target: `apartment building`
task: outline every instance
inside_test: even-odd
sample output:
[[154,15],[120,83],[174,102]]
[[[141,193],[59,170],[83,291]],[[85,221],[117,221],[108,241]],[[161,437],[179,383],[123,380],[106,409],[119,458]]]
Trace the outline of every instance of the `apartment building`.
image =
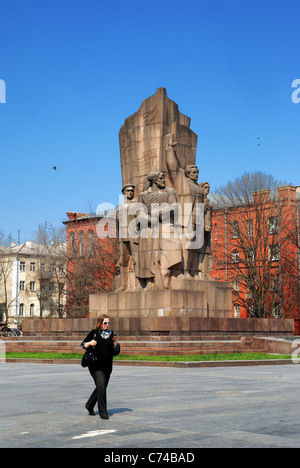
[[0,321],[3,322],[8,318],[9,323],[19,324],[23,318],[33,317],[65,317],[65,311],[66,245],[53,246],[39,244],[29,241],[19,245],[12,243],[10,247],[0,247]]

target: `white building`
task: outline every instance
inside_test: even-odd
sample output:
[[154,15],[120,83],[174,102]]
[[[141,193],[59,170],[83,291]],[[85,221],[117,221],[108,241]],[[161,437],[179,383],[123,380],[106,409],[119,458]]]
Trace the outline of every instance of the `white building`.
[[65,287],[66,247],[63,243],[57,246],[40,245],[30,241],[19,245],[12,243],[11,247],[0,247],[0,321],[4,321],[8,312],[8,322],[11,324],[20,322],[23,317],[37,317],[44,318],[53,316],[58,317],[65,317]]

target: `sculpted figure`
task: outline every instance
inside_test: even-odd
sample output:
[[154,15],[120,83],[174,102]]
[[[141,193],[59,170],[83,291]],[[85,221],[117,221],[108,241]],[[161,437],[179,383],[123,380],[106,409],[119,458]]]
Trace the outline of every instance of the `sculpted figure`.
[[119,250],[120,250],[118,266],[119,265],[121,285],[117,290],[117,292],[126,290],[129,286],[129,273],[133,271],[136,263],[137,245],[136,241],[131,236],[128,228],[135,215],[129,212],[130,205],[136,204],[136,200],[134,197],[134,192],[135,188],[133,184],[128,184],[123,187],[122,192],[124,195],[124,202],[117,208],[117,230],[119,241]]
[[210,280],[212,279],[209,273],[209,256],[211,253],[211,242],[212,220],[213,208],[208,198],[210,190],[210,184],[207,182],[203,182],[199,184],[202,189],[204,193],[205,201],[204,226],[204,242],[203,246],[200,251],[200,260],[201,276],[203,279]]
[[160,172],[150,172],[147,177],[149,188],[140,194],[138,201],[141,207],[145,207],[139,215],[144,222],[140,223],[141,229],[139,238],[138,259],[136,267],[136,274],[140,281],[140,285],[144,288],[149,288],[166,289],[170,287],[170,280],[172,273],[176,275],[176,265],[179,269],[182,261],[182,252],[180,239],[174,235],[174,215],[173,210],[177,205],[177,198],[175,189],[166,187],[164,173]]

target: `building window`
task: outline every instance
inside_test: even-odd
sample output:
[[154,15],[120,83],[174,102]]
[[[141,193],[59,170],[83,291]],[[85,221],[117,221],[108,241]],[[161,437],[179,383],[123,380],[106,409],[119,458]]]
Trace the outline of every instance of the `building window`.
[[218,238],[218,231],[217,227],[218,229],[217,223],[214,223],[214,231],[215,235],[214,236],[214,240],[217,240]]
[[232,259],[233,263],[238,263],[239,261],[239,254],[238,250],[234,250],[232,255]]
[[278,244],[276,245],[269,246],[269,258],[272,262],[279,261],[280,251],[279,253],[279,248]]
[[33,317],[34,315],[35,308],[34,304],[30,304],[30,316]]
[[249,238],[253,237],[253,220],[251,220],[253,219],[249,220],[248,219],[247,234]]
[[40,265],[40,271],[44,272],[45,270],[45,265],[46,264],[42,263]]
[[30,281],[30,291],[35,291],[35,285],[36,285],[35,281]]
[[25,289],[25,281],[20,281],[20,291],[24,291]]
[[26,266],[25,262],[20,262],[20,271],[26,271]]
[[23,317],[24,315],[24,303],[21,303],[19,306],[19,316]]
[[238,292],[239,290],[239,280],[238,278],[234,278],[233,283],[233,291]]
[[234,221],[233,224],[233,238],[239,238],[239,228],[238,221]]
[[82,230],[80,233],[80,239],[79,252],[80,256],[84,256],[84,233]]
[[89,242],[88,247],[89,253],[91,256],[94,252],[94,234],[93,230],[89,230]]
[[31,262],[30,265],[30,270],[31,272],[35,272],[36,270],[36,264],[33,262]]
[[248,258],[250,262],[254,262],[255,258],[255,253],[253,249],[250,249],[248,253]]
[[277,318],[282,318],[282,313],[280,303],[275,303],[275,304],[272,311],[272,317]]
[[240,318],[240,308],[239,304],[235,303],[234,306],[234,317],[236,318]]
[[76,255],[76,250],[75,233],[73,232],[72,231],[70,235],[71,241],[71,255]]
[[268,220],[268,233],[269,235],[273,234],[277,234],[279,231],[278,218],[276,217],[270,217]]

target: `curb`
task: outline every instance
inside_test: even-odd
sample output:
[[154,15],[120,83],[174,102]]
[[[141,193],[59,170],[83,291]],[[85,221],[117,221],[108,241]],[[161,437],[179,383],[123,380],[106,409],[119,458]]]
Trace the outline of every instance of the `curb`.
[[[114,366],[128,366],[161,367],[184,368],[194,368],[217,367],[238,367],[272,365],[293,365],[294,363],[289,359],[271,359],[269,360],[262,360],[218,361],[202,361],[194,362],[188,361],[184,362],[172,361],[120,361],[114,361]],[[14,358],[8,358],[2,363],[12,363],[57,364],[76,364],[80,366],[81,360],[75,359],[36,359]]]

